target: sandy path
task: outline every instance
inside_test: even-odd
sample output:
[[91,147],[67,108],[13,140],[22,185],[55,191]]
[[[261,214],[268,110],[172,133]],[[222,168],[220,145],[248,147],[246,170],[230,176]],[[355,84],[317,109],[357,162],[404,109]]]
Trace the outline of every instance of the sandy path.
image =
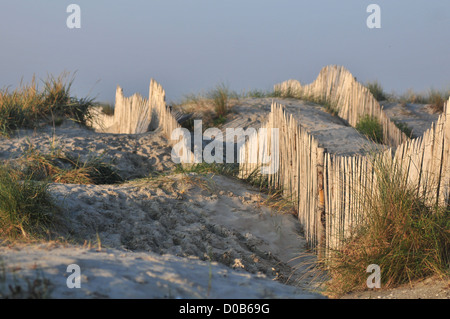
[[[314,298],[321,296],[308,292],[308,278],[302,278],[303,266],[298,264],[314,261],[313,255],[298,256],[304,251],[304,242],[297,219],[291,214],[282,215],[262,205],[262,195],[244,183],[221,176],[174,175],[161,179],[136,181],[120,185],[86,185],[52,184],[51,193],[62,210],[59,217],[60,235],[77,246],[64,247],[32,246],[0,249],[1,258],[6,266],[7,282],[11,283],[13,276],[20,278],[35,278],[38,272],[49,281],[53,298],[85,297],[116,298]],[[65,283],[67,265],[76,263],[84,270],[82,279],[85,283],[81,289],[68,289]],[[100,252],[83,248],[87,246],[102,247]]]
[[407,124],[410,129],[412,129],[413,136],[422,136],[425,131],[430,128],[432,123],[436,123],[439,117],[439,113],[435,113],[430,109],[429,105],[417,104],[409,104],[409,103],[404,106],[398,103],[381,103],[387,115],[392,119]]
[[258,128],[265,122],[270,112],[272,101],[279,103],[285,106],[287,112],[293,115],[303,127],[317,139],[319,146],[327,149],[329,153],[345,155],[363,154],[377,146],[368,140],[353,128],[349,126],[342,120],[325,111],[323,107],[317,104],[296,99],[260,98],[250,98],[241,100],[232,108],[232,112],[229,116],[229,121],[223,125],[222,130],[233,127],[241,127],[246,130],[249,127]]
[[254,273],[261,273],[284,282],[289,278],[291,284],[297,284],[298,277],[292,268],[302,261],[298,257],[304,249],[305,242],[301,235],[301,229],[295,217],[290,214],[281,215],[263,205],[264,196],[244,183],[221,176],[174,175],[152,180],[142,180],[120,185],[79,185],[57,184],[53,185],[51,191],[59,206],[64,208],[63,223],[68,231],[64,236],[69,237],[79,243],[86,241],[96,242],[98,233],[102,246],[133,251],[150,251],[162,254],[170,254],[184,257],[195,256],[203,260],[213,260],[236,269],[241,269]]

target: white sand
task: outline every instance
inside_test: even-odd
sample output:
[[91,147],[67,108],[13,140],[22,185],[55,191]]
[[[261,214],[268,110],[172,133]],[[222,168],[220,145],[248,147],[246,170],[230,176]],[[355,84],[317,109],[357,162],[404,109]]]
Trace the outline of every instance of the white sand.
[[[42,281],[35,290],[40,292],[40,297],[63,298],[212,298],[241,299],[250,298],[254,299],[265,298],[319,298],[319,295],[309,293],[295,287],[284,285],[261,275],[253,275],[243,271],[235,271],[216,262],[208,262],[193,258],[183,258],[170,255],[161,255],[149,252],[130,252],[114,249],[104,249],[100,251],[78,247],[48,247],[35,245],[21,248],[11,249],[1,248],[2,260],[6,265],[7,272],[6,281],[0,282],[0,291],[8,291],[7,283],[14,287],[21,286],[24,292],[23,297],[27,296],[28,287],[25,278],[32,282],[37,279]],[[67,279],[73,272],[67,272],[67,267],[70,263],[79,265],[81,273],[81,288],[67,288]]]
[[[52,298],[92,297],[123,298],[313,298],[321,296],[307,291],[308,277],[302,278],[304,263],[314,261],[314,256],[305,253],[305,244],[298,221],[291,213],[282,215],[264,205],[265,195],[241,181],[221,176],[185,175],[181,174],[152,178],[142,178],[155,172],[166,173],[175,166],[170,159],[170,147],[158,131],[132,136],[96,133],[68,122],[54,130],[50,127],[35,131],[23,130],[10,139],[0,139],[0,159],[10,160],[21,156],[23,150],[31,145],[45,153],[55,146],[83,159],[101,154],[127,179],[141,178],[119,185],[95,185],[51,184],[50,191],[61,211],[58,217],[58,233],[68,245],[53,247],[34,245],[0,248],[0,255],[6,268],[6,283],[0,279],[0,293],[8,294],[7,284],[11,284],[15,276],[24,290],[27,285],[24,280],[37,277],[49,279]],[[72,262],[80,265],[84,282],[81,289],[68,289],[65,283],[66,269]],[[101,253],[86,248],[102,246]]]
[[109,134],[97,133],[82,127],[69,121],[65,121],[61,126],[54,128],[46,126],[38,130],[22,130],[15,133],[11,139],[0,139],[0,160],[16,158],[22,155],[23,151],[31,146],[44,153],[49,153],[53,148],[59,149],[77,158],[79,156],[83,161],[93,156],[102,156],[104,161],[110,163],[119,170],[123,178],[130,179],[148,176],[150,172],[160,172],[170,169],[175,166],[171,159],[171,149],[166,138],[158,131],[134,135]]
[[316,138],[320,147],[326,148],[329,153],[350,156],[356,154],[364,154],[371,150],[380,146],[369,141],[352,127],[348,125],[341,119],[326,112],[325,108],[317,104],[296,99],[262,98],[249,98],[238,102],[232,109],[232,113],[229,115],[230,121],[223,126],[224,131],[229,127],[241,127],[245,129],[249,127],[258,128],[266,121],[271,109],[272,100],[285,106],[287,113],[292,114],[305,129]]
[[[255,190],[239,181],[220,176],[191,176],[175,175],[150,181],[142,180],[121,185],[87,185],[53,184],[50,191],[63,211],[60,217],[62,236],[79,245],[66,247],[25,246],[16,249],[2,248],[1,254],[11,281],[13,273],[20,278],[33,278],[34,268],[40,271],[51,283],[52,292],[51,297],[152,298],[313,298],[319,297],[300,288],[307,288],[307,278],[300,279],[302,265],[295,267],[300,263],[314,260],[313,256],[299,258],[305,243],[300,233],[300,227],[295,217],[289,214],[281,215],[261,205],[262,196]],[[66,267],[73,262],[81,267],[84,283],[81,289],[68,289],[65,283]],[[91,247],[102,247],[101,252],[81,248],[83,243],[90,243]],[[292,286],[282,285],[285,281]]]
[[394,103],[381,102],[382,107],[386,113],[391,119],[399,121],[406,124],[411,129],[414,136],[422,136],[424,132],[430,128],[432,123],[436,123],[438,119],[440,113],[435,113],[430,107],[430,105],[416,104],[409,103],[403,106],[399,103],[392,102]]

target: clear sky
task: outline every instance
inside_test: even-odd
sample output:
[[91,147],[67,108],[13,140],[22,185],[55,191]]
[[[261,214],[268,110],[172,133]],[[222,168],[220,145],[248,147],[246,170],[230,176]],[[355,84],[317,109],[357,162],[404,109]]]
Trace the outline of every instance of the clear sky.
[[[184,95],[210,89],[220,82],[239,92],[250,89],[271,89],[274,84],[292,78],[308,84],[315,79],[322,67],[331,64],[343,65],[353,73],[359,81],[378,80],[386,91],[402,93],[409,88],[419,91],[450,88],[450,1],[446,0],[344,0],[270,0],[132,0],[128,1],[108,0],[0,0],[0,87],[16,86],[22,77],[28,82],[34,73],[39,78],[45,78],[48,73],[57,75],[63,71],[77,71],[72,93],[80,97],[89,95],[100,100],[113,102],[116,85],[122,85],[126,96],[138,92],[147,97],[150,78],[154,78],[164,86],[169,101],[175,101]],[[67,6],[73,2],[81,7],[81,29],[70,29],[66,26]],[[376,2],[381,8],[381,29],[368,29],[366,6]]]

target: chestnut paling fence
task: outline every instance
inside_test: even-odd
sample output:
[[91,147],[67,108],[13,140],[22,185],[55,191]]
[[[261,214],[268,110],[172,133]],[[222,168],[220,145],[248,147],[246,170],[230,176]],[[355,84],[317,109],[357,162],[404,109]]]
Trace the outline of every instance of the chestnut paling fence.
[[[275,164],[278,170],[265,176],[266,180],[270,187],[281,189],[284,196],[294,202],[298,212],[298,218],[305,231],[306,238],[311,247],[317,247],[320,253],[330,249],[339,249],[354,227],[364,221],[365,213],[364,193],[376,191],[377,172],[370,156],[344,156],[332,154],[321,148],[316,140],[291,114],[287,113],[281,104],[273,103],[269,117],[262,127],[267,130],[254,131],[239,150],[240,178],[247,178],[262,168]],[[367,89],[357,82],[347,70],[341,67],[331,66],[323,69],[314,83],[303,87],[298,81],[291,80],[275,86],[275,89],[302,97],[309,97],[332,104],[338,111],[338,115],[347,121],[354,127],[360,117],[368,113],[378,118],[383,127],[385,144],[392,147],[381,153],[381,159],[386,163],[395,163],[406,175],[409,183],[417,188],[418,192],[431,192],[428,201],[430,205],[448,205],[450,196],[450,99],[445,105],[443,114],[439,118],[423,136],[410,141],[387,117],[378,103]],[[189,159],[195,158],[190,150],[190,140],[180,135],[177,141],[171,140],[172,132],[180,126],[165,102],[165,93],[161,85],[151,79],[148,100],[136,94],[128,98],[123,97],[123,90],[118,86],[116,93],[115,116],[108,116],[98,112],[96,128],[115,133],[136,134],[158,129],[162,131],[171,144],[183,142]],[[272,144],[278,143],[278,154],[274,154]],[[278,135],[270,134],[273,129],[278,129]],[[277,142],[272,139],[277,136]]]
[[[449,205],[450,199],[450,99],[444,107],[444,111],[437,121],[419,138],[410,140],[396,128],[394,129],[379,105],[373,99],[366,96],[369,92],[355,81],[349,72],[340,67],[330,67],[322,69],[318,79],[311,85],[303,87],[296,81],[290,80],[274,88],[280,90],[290,90],[290,94],[302,93],[298,96],[316,94],[316,98],[335,103],[339,109],[339,116],[343,116],[351,125],[355,124],[359,116],[369,113],[379,118],[384,127],[385,143],[392,147],[376,155],[343,156],[327,153],[307,131],[279,104],[273,103],[270,115],[263,127],[279,129],[279,168],[277,172],[267,176],[267,182],[272,188],[281,188],[285,197],[293,201],[298,211],[298,219],[304,228],[306,238],[311,247],[317,247],[319,253],[342,248],[343,241],[365,219],[365,205],[366,195],[377,192],[377,170],[374,166],[374,156],[385,164],[394,165],[404,173],[409,184],[415,187],[418,193],[426,193],[428,205]],[[267,137],[255,132],[242,147],[240,154],[240,178],[247,178],[256,172],[267,163],[266,157],[273,154],[261,155],[260,149],[269,150]]]
[[383,128],[384,145],[395,147],[405,142],[408,138],[387,116],[378,102],[373,96],[368,88],[357,82],[354,76],[343,66],[325,66],[320,72],[317,78],[313,83],[302,86],[300,82],[296,80],[289,80],[279,84],[275,85],[274,89],[282,95],[292,96],[325,102],[337,111],[337,115],[348,122],[351,126],[355,127],[361,117],[365,115],[370,115],[378,119]]
[[94,109],[94,120],[89,124],[99,131],[120,134],[139,134],[154,130],[161,130],[171,145],[182,143],[184,147],[180,149],[177,155],[185,160],[193,161],[193,155],[190,149],[190,140],[184,135],[178,134],[172,141],[172,133],[176,129],[181,127],[165,102],[165,92],[161,85],[151,78],[149,89],[149,98],[145,99],[139,94],[134,94],[130,97],[124,97],[122,88],[119,85],[116,90],[116,95],[115,106],[113,115],[107,115],[103,113],[98,109]]
[[[344,156],[327,153],[325,149],[319,147],[317,141],[279,104],[273,103],[270,115],[263,128],[279,128],[279,168],[277,172],[267,176],[267,182],[271,187],[281,189],[285,197],[295,202],[298,213],[298,219],[303,226],[307,240],[312,247],[323,247],[327,249],[339,249],[354,227],[364,220],[365,212],[365,194],[376,192],[377,170],[374,166],[374,157],[370,155]],[[394,164],[404,172],[409,184],[415,186],[418,192],[426,193],[428,205],[445,205],[449,203],[450,181],[450,106],[450,98],[439,120],[419,138],[405,142],[395,149],[390,148],[377,155],[378,159],[389,165]],[[271,150],[265,133],[255,132],[246,142],[240,150],[240,178],[247,178],[269,162],[264,157],[273,156],[270,152],[261,154],[260,149]]]
[[[283,190],[283,194],[286,198],[295,201],[295,205],[298,209],[298,217],[300,222],[304,227],[306,239],[313,244],[317,241],[317,234],[320,229],[320,221],[317,214],[320,204],[317,192],[320,186],[316,168],[324,164],[320,162],[325,150],[319,147],[317,142],[297,121],[293,116],[286,113],[282,105],[273,102],[271,112],[266,122],[262,127],[267,129],[267,133],[260,130],[252,134],[240,150],[239,155],[240,169],[239,176],[246,179],[253,174],[258,174],[261,168],[268,165],[271,160],[279,160],[277,173],[267,175],[267,181],[271,187]],[[278,159],[269,145],[273,142],[267,139],[273,137],[269,130],[277,127],[279,131],[278,151],[279,155]]]

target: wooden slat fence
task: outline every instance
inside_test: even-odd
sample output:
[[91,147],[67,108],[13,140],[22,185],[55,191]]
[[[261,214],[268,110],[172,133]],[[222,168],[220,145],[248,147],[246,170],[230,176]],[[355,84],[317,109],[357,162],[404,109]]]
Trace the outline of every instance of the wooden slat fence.
[[240,164],[240,178],[247,178],[252,175],[258,174],[262,166],[268,165],[265,157],[269,156],[272,161],[276,160],[271,153],[262,152],[261,149],[266,142],[265,150],[270,150],[270,142],[267,138],[272,136],[270,129],[275,128],[279,129],[279,167],[276,173],[267,176],[269,185],[282,190],[284,196],[293,202],[298,210],[298,218],[305,230],[305,235],[312,246],[318,242],[318,230],[321,226],[317,211],[319,206],[318,199],[318,184],[317,167],[323,158],[324,150],[318,146],[318,142],[305,130],[291,114],[286,113],[282,105],[273,102],[270,115],[267,121],[262,127],[268,130],[267,132],[258,131],[250,137],[239,152]]
[[378,102],[373,96],[368,88],[357,82],[353,75],[343,66],[325,66],[320,72],[317,78],[313,83],[302,86],[300,82],[296,80],[289,80],[279,84],[275,85],[274,90],[283,96],[293,96],[310,100],[327,103],[337,110],[338,116],[348,122],[352,127],[356,126],[360,118],[365,115],[371,115],[378,119],[383,128],[383,132],[384,144],[392,147],[396,147],[409,139],[388,117]]
[[[93,114],[95,118],[90,123],[94,128],[105,132],[121,134],[138,134],[147,132],[151,130],[161,130],[171,145],[183,142],[186,147],[184,148],[188,153],[185,158],[193,161],[193,155],[190,149],[190,142],[182,136],[177,140],[171,140],[172,132],[176,129],[181,127],[165,102],[165,92],[161,85],[151,78],[149,89],[149,99],[145,99],[140,94],[135,94],[130,97],[124,97],[122,88],[118,85],[116,92],[115,110],[114,115],[110,116],[104,114],[98,109],[93,109]],[[183,154],[178,155],[183,156]]]
[[[267,182],[271,187],[282,189],[285,197],[293,201],[298,211],[298,219],[304,228],[307,241],[321,253],[325,250],[337,250],[341,248],[343,239],[347,238],[357,226],[364,222],[366,210],[366,195],[377,193],[377,174],[372,155],[342,156],[327,153],[324,149],[319,147],[313,136],[308,133],[291,115],[287,114],[282,105],[273,102],[271,113],[263,128],[279,128],[279,170],[274,174],[267,176]],[[408,182],[420,192],[427,193],[429,205],[450,205],[450,98],[438,120],[421,138],[406,141],[394,150],[390,148],[375,156],[385,164],[396,165],[406,174]],[[240,178],[246,178],[263,166],[265,154],[260,154],[262,136],[258,132],[248,139],[240,151]]]
[[[271,162],[277,164],[279,170],[266,176],[268,184],[273,188],[282,189],[283,195],[293,202],[297,209],[299,222],[303,225],[308,243],[313,247],[317,247],[320,254],[323,249],[340,249],[343,239],[347,238],[355,227],[364,221],[366,193],[376,192],[377,175],[369,156],[342,156],[328,153],[302,125],[278,103],[272,103],[271,112],[266,122],[261,127],[267,131],[260,130],[251,135],[239,151],[240,177],[247,178]],[[276,87],[281,90],[293,90],[302,94],[309,94],[339,106],[339,115],[354,125],[360,115],[369,114],[377,116],[384,125],[388,145],[398,147],[384,151],[380,156],[385,163],[392,162],[399,166],[407,176],[408,182],[421,192],[429,194],[428,205],[450,205],[450,100],[446,103],[443,113],[435,124],[420,138],[409,140],[394,130],[386,116],[366,88],[357,83],[351,74],[342,67],[325,67],[316,81],[311,85],[302,87],[298,81],[288,81]],[[193,159],[189,141],[183,138],[177,141],[171,141],[171,133],[180,126],[165,102],[165,93],[161,85],[152,79],[150,83],[149,100],[144,99],[136,94],[129,98],[123,97],[122,89],[118,87],[116,93],[116,108],[113,122],[109,117],[104,123],[114,123],[119,132],[129,134],[142,133],[152,129],[161,129],[172,145],[181,142],[185,143],[189,156]],[[273,137],[270,132],[274,129],[278,129],[278,141],[279,157],[275,158],[271,146]]]

